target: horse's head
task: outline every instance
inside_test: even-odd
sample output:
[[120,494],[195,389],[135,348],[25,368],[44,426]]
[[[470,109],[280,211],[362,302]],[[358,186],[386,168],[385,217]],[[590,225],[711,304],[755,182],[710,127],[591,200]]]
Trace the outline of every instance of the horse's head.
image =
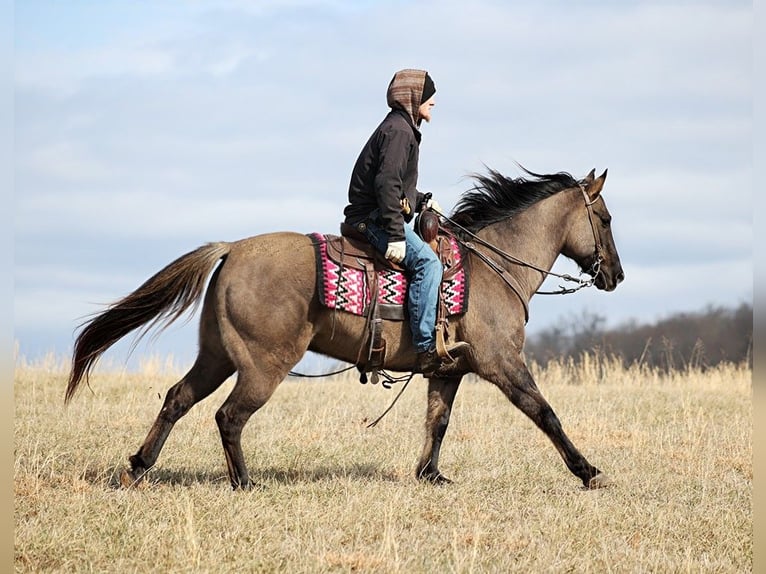
[[573,221],[563,249],[562,254],[574,260],[584,272],[594,277],[594,284],[599,289],[612,292],[624,278],[624,274],[611,230],[611,215],[602,196],[602,192],[607,170],[596,179],[594,169],[580,183],[580,194],[573,212]]

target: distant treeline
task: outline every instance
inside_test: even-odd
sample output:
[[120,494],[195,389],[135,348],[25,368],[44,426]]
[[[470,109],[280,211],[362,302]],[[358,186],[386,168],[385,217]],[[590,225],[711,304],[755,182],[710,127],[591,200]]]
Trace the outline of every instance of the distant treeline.
[[543,366],[553,359],[579,358],[585,353],[597,353],[620,358],[626,366],[640,364],[665,370],[685,368],[706,368],[725,362],[752,364],[753,309],[751,304],[744,303],[733,309],[710,306],[698,312],[676,314],[652,324],[639,324],[633,321],[611,329],[604,328],[606,317],[586,311],[580,316],[573,317],[528,338],[525,348],[525,355]]

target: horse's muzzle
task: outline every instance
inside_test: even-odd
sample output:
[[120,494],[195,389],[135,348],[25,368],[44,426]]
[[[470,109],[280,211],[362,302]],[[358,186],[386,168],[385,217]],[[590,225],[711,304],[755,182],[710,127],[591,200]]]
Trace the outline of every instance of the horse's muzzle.
[[594,284],[599,290],[603,290],[609,292],[615,290],[619,283],[623,281],[625,276],[622,268],[619,264],[616,269],[611,269],[603,265],[602,265],[594,280]]

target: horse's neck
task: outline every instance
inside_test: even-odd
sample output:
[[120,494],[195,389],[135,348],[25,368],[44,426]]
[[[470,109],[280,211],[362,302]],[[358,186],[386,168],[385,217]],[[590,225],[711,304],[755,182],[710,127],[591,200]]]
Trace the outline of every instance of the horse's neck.
[[504,263],[503,266],[515,280],[528,301],[540,287],[546,276],[538,270],[550,271],[563,248],[568,228],[567,220],[573,195],[566,192],[561,192],[534,205],[510,219],[488,226],[478,235],[484,240],[532,267]]

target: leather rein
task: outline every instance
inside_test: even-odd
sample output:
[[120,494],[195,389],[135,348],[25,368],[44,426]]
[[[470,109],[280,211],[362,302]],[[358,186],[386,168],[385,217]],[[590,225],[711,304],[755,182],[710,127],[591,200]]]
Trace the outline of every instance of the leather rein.
[[[464,241],[456,236],[455,239],[468,250],[474,254],[489,267],[498,274],[505,283],[516,295],[524,307],[526,324],[529,318],[529,310],[528,303],[522,295],[517,287],[509,278],[505,269],[491,257],[478,249],[476,244],[483,246],[507,261],[520,266],[530,268],[539,272],[545,276],[557,277],[565,281],[577,283],[577,287],[567,288],[562,286],[556,291],[536,291],[536,294],[568,294],[573,293],[583,288],[592,286],[604,260],[602,243],[595,227],[593,206],[600,196],[591,202],[583,185],[579,184],[584,201],[594,238],[595,250],[595,259],[589,271],[594,275],[586,279],[576,278],[568,274],[559,274],[539,267],[519,259],[514,256],[483,240],[442,213],[436,213],[453,226],[472,238],[474,241]],[[383,373],[386,380],[383,384],[384,388],[391,388],[391,384],[405,380],[404,386],[386,411],[368,426],[375,426],[393,406],[413,376],[396,378]],[[356,363],[348,367],[329,373],[310,375],[289,371],[290,376],[315,378],[329,376],[346,372],[356,367]]]
[[528,303],[514,283],[507,277],[507,270],[490,256],[482,252],[477,248],[477,244],[487,248],[505,261],[540,272],[544,277],[551,276],[559,278],[565,281],[577,283],[578,286],[567,288],[560,284],[558,291],[536,291],[536,294],[553,295],[560,295],[573,293],[583,288],[592,286],[600,270],[601,264],[604,260],[602,243],[596,230],[594,218],[593,205],[600,199],[600,195],[594,200],[590,200],[584,187],[581,183],[579,187],[582,194],[593,234],[595,247],[595,259],[589,270],[592,275],[587,279],[577,278],[567,274],[559,274],[524,261],[504,251],[492,244],[484,240],[443,214],[439,214],[450,224],[472,238],[473,241],[464,241],[456,237],[457,241],[494,271],[517,296],[523,305],[525,313],[525,324],[529,320],[529,310]]

